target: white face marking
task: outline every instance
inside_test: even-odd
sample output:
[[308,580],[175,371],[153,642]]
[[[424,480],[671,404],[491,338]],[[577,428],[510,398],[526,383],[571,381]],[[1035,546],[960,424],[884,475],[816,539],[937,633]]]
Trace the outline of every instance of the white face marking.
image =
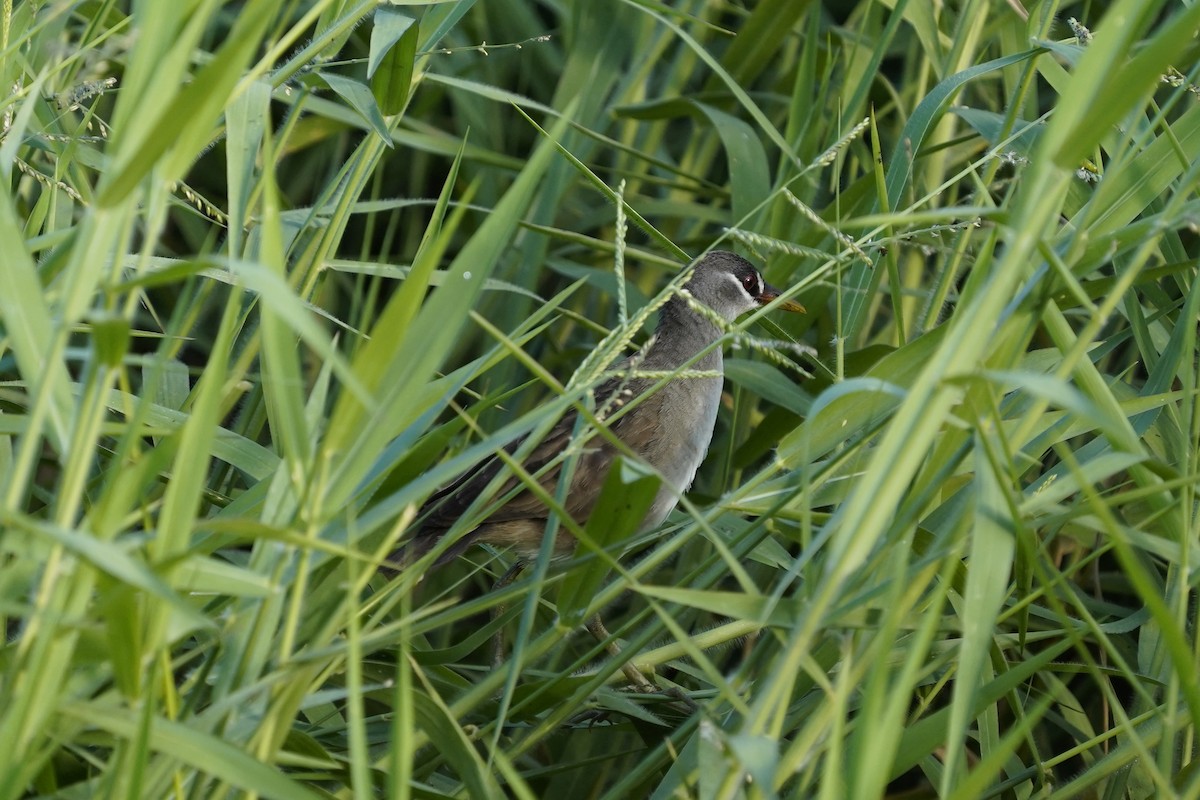
[[[742,295],[751,303],[755,302],[754,297],[752,297],[743,285],[741,280],[734,273],[725,273],[725,276],[736,285],[741,295]],[[758,282],[761,284],[761,277]]]
[[[738,276],[732,273],[724,273],[727,278],[734,283],[737,288],[738,294],[743,299],[743,305],[737,308],[723,309],[720,312],[731,321],[744,313],[757,307],[758,303],[755,297],[751,295]],[[761,292],[762,282],[761,276],[756,276],[757,281]]]

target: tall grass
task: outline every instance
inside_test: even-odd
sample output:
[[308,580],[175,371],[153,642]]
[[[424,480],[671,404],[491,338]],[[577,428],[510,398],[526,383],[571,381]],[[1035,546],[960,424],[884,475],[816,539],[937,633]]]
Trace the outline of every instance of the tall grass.
[[[0,527],[0,743],[0,797],[814,797],[1199,798],[1200,640],[1197,636],[1197,280],[1200,166],[1199,7],[1152,0],[1012,2],[528,2],[116,2],[6,3],[0,10],[0,171]],[[542,559],[509,587],[490,589],[512,555],[481,550],[433,574],[380,570],[426,496],[472,462],[577,404],[599,365],[644,341],[653,309],[685,260],[715,246],[740,249],[810,309],[800,320],[757,314],[728,334],[727,391],[715,441],[695,486],[661,530],[579,554],[565,569]],[[628,692],[619,661],[577,629],[596,610],[662,693]],[[507,637],[504,663],[491,665],[494,632]]]

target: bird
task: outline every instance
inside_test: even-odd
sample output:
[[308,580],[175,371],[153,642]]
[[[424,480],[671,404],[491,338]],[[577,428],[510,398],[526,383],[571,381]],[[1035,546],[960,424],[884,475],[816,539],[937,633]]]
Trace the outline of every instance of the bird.
[[[582,527],[600,495],[607,473],[623,450],[654,470],[663,479],[637,531],[643,533],[659,527],[691,485],[711,443],[723,390],[723,355],[719,344],[727,325],[748,312],[778,300],[783,292],[767,283],[753,263],[728,251],[713,251],[684,268],[692,274],[661,307],[655,334],[643,350],[613,366],[609,377],[592,391],[596,416],[624,447],[593,430],[582,446],[565,495],[564,510]],[[480,542],[514,551],[517,561],[500,583],[508,581],[539,554],[550,515],[547,506],[512,474],[503,481],[493,496],[509,498],[442,551],[431,567],[446,565]],[[494,481],[524,442],[522,437],[505,447],[507,459],[495,454],[475,464],[425,500],[415,516],[416,530],[393,557],[393,563],[411,564],[434,549]],[[567,411],[520,463],[552,497],[556,493],[565,451],[577,434],[578,409]],[[553,549],[554,559],[565,559],[575,551],[576,540],[559,525]],[[794,312],[805,311],[799,303],[783,297],[777,307]],[[607,634],[597,616],[587,626],[598,638]],[[638,684],[636,669],[625,672]]]

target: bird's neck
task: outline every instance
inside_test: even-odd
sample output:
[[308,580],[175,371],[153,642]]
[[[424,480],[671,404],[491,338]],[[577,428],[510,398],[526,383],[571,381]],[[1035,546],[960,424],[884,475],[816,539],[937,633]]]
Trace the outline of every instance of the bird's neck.
[[[709,347],[721,337],[722,331],[714,321],[693,309],[683,297],[674,296],[662,307],[654,341],[646,357],[646,365],[656,369],[674,369],[688,363],[699,353]],[[697,370],[720,370],[722,363],[721,348],[715,347],[690,366]]]

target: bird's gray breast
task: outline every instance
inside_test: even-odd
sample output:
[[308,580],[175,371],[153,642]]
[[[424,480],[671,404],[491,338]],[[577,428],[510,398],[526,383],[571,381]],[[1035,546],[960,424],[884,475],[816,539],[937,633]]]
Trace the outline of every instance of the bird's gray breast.
[[657,435],[652,437],[642,455],[663,477],[663,482],[642,526],[642,530],[653,528],[662,522],[678,502],[679,496],[690,487],[711,443],[723,386],[721,377],[677,379],[661,390],[661,406]]

